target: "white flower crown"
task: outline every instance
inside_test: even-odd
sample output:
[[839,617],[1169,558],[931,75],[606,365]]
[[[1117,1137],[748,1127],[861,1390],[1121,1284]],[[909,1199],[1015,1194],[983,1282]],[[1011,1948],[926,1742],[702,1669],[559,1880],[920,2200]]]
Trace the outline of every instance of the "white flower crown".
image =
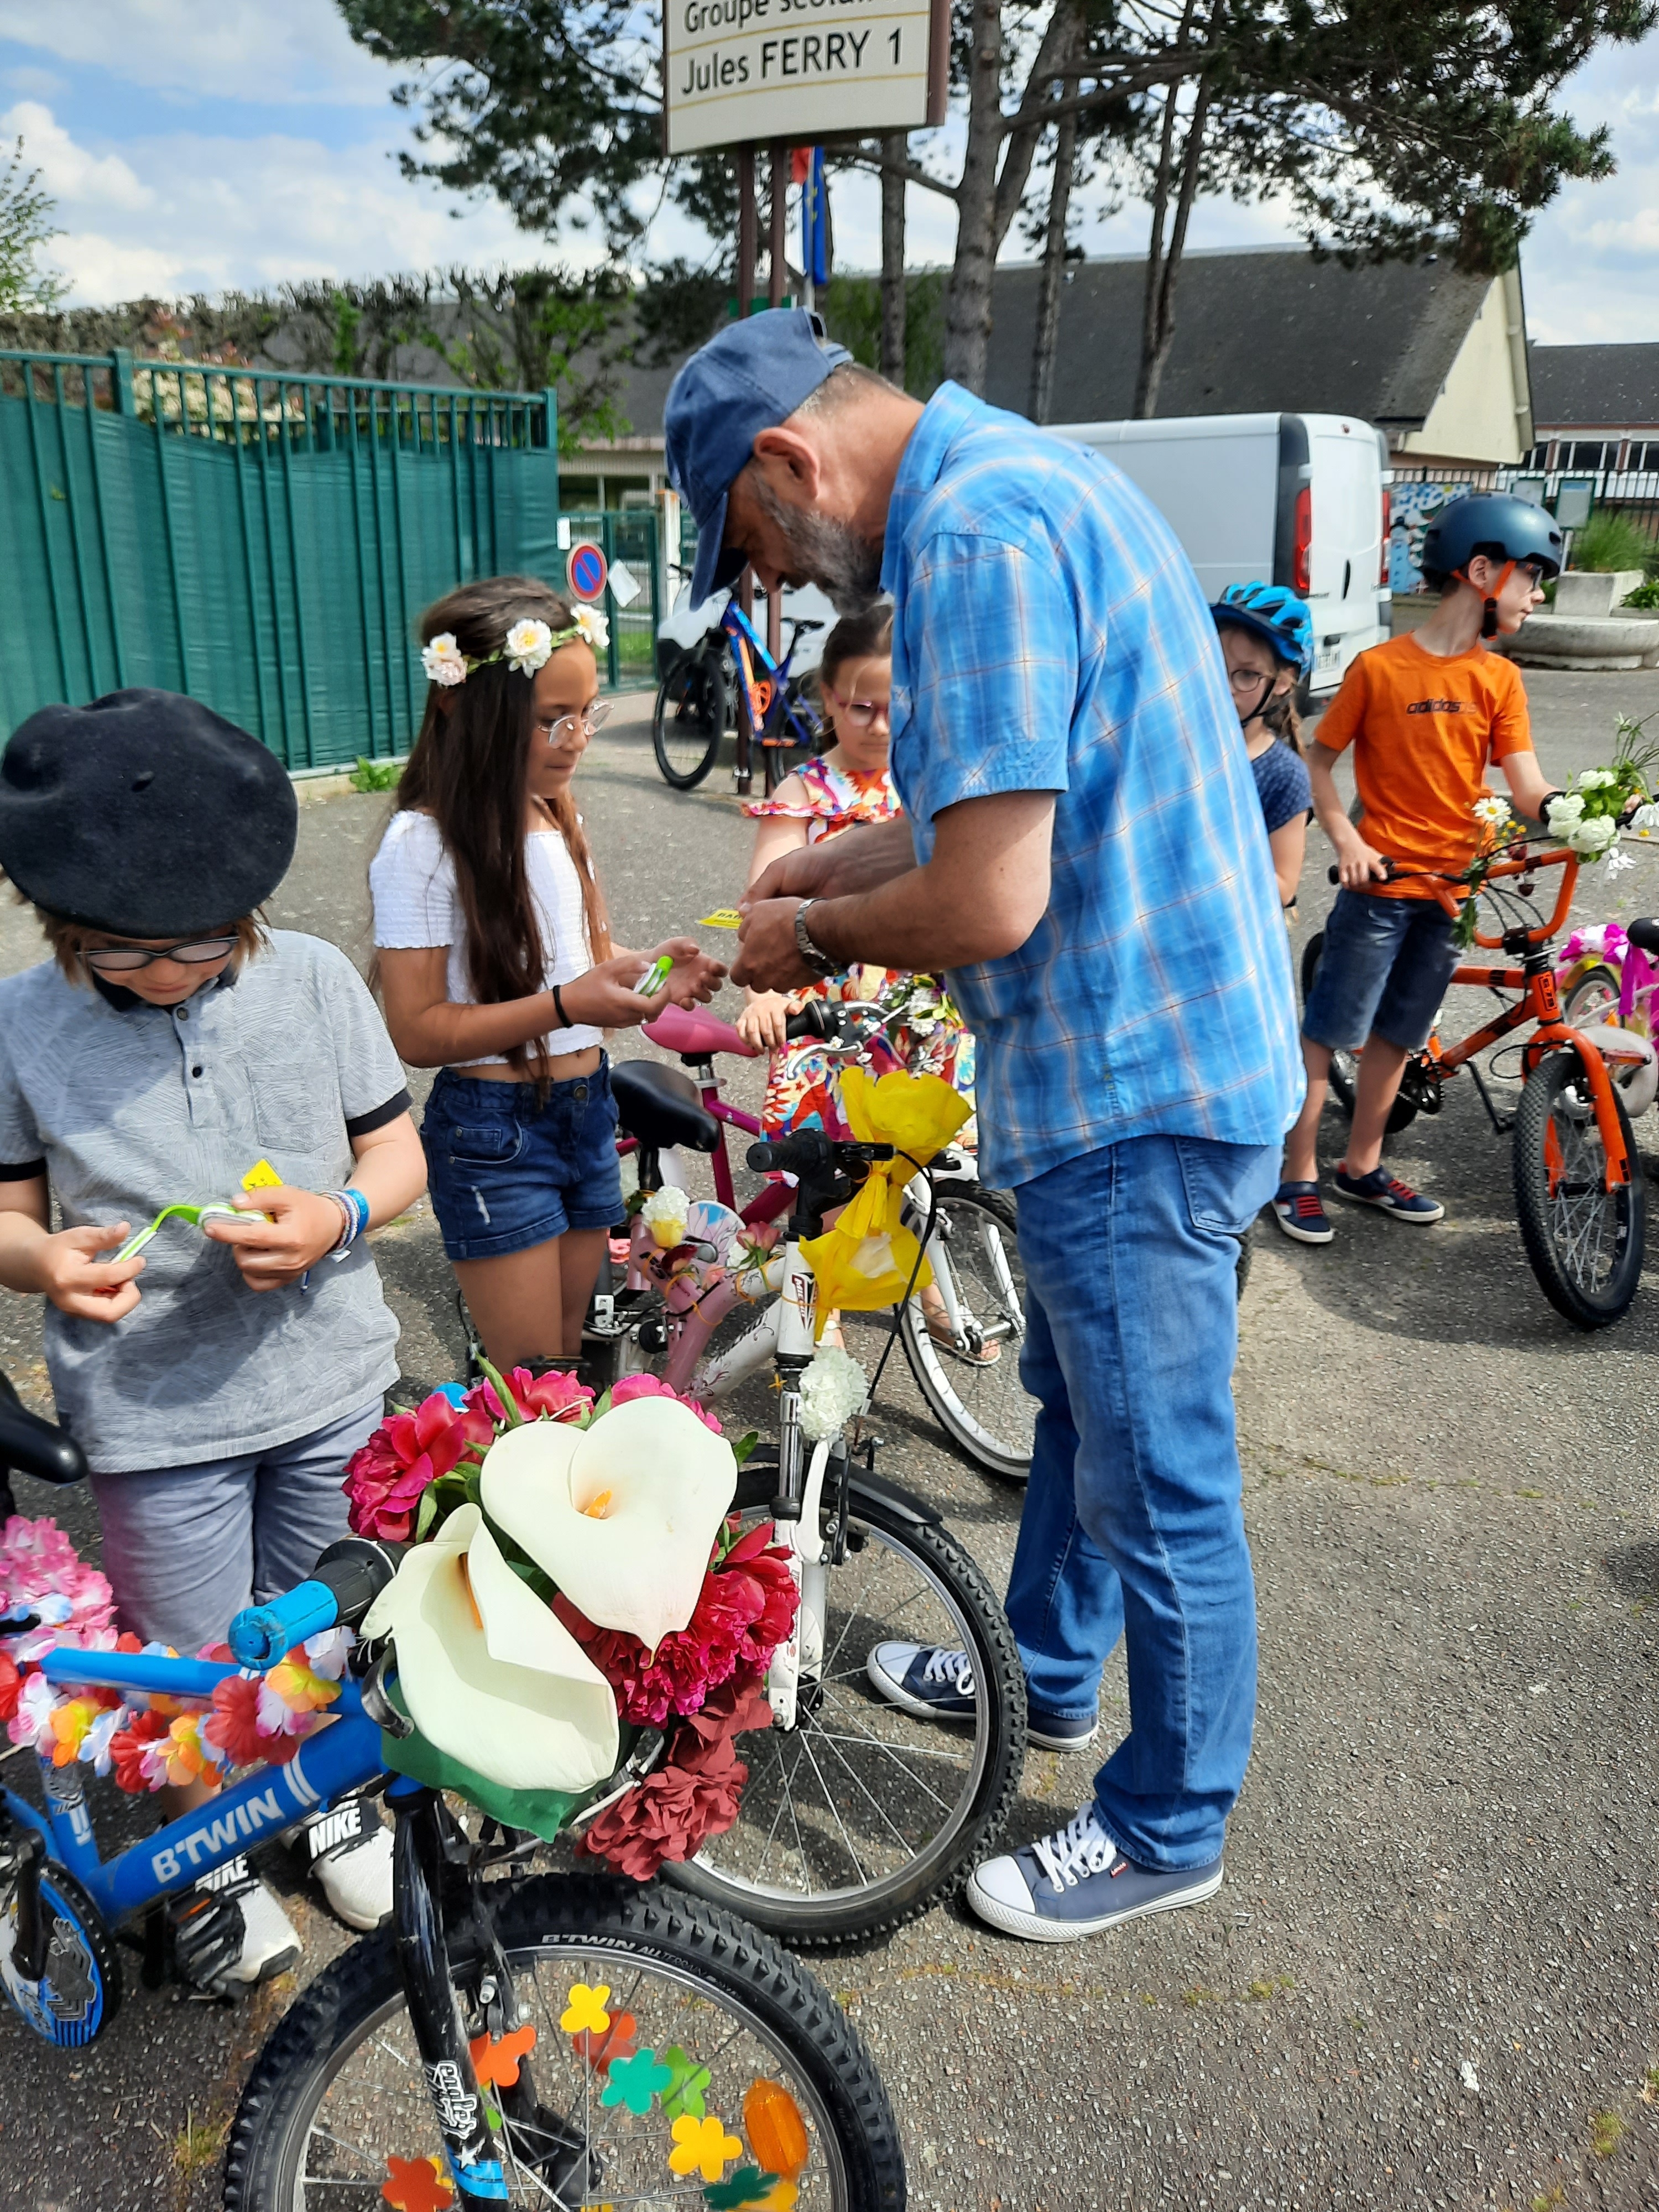
[[459,686],[475,670],[505,660],[513,672],[532,678],[544,666],[554,650],[572,641],[583,641],[596,653],[606,647],[610,632],[606,617],[591,606],[581,605],[574,610],[571,624],[556,633],[544,621],[525,617],[509,627],[501,648],[488,655],[471,659],[461,651],[453,633],[441,633],[422,648],[422,668],[429,681],[444,688]]

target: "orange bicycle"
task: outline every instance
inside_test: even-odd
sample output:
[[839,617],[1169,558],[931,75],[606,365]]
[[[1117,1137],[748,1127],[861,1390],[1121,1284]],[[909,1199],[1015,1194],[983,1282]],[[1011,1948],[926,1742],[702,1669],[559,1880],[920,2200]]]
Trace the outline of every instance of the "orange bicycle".
[[[1502,1010],[1472,1035],[1443,1045],[1437,1027],[1424,1050],[1408,1061],[1388,1127],[1395,1132],[1420,1114],[1439,1111],[1443,1082],[1467,1066],[1497,1133],[1514,1133],[1513,1177],[1519,1224],[1528,1259],[1545,1295],[1557,1311],[1582,1329],[1601,1328],[1624,1316],[1636,1296],[1644,1260],[1646,1199],[1631,1125],[1608,1065],[1621,1056],[1616,1043],[1603,1049],[1563,1020],[1550,942],[1565,923],[1576,888],[1579,860],[1564,847],[1534,852],[1517,840],[1501,860],[1460,874],[1409,872],[1433,883],[1435,898],[1455,921],[1465,897],[1480,896],[1496,912],[1496,932],[1474,927],[1473,943],[1506,954],[1504,964],[1465,963],[1455,968],[1452,982],[1492,991]],[[1522,1090],[1513,1115],[1502,1113],[1475,1057],[1530,1021],[1537,1025],[1528,1038],[1505,1048],[1519,1054]],[[1329,1084],[1340,1101],[1352,1111],[1356,1054],[1334,1054]],[[1540,871],[1559,867],[1562,873],[1553,911],[1541,918],[1535,881]],[[1312,939],[1301,963],[1304,999],[1317,968],[1323,938]],[[1389,866],[1389,880],[1404,880],[1407,872]]]

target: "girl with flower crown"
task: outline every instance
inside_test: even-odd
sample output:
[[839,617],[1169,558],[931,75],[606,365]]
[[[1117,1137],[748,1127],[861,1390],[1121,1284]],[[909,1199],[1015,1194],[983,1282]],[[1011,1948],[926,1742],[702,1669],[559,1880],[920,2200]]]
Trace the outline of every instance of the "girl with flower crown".
[[[582,1322],[611,1226],[623,1212],[605,1031],[711,998],[725,974],[691,939],[673,939],[646,953],[616,949],[571,784],[589,740],[610,710],[599,702],[595,648],[606,641],[603,618],[527,577],[498,577],[465,585],[428,610],[420,626],[429,688],[422,724],[370,873],[379,983],[392,1039],[407,1063],[439,1069],[422,1122],[431,1198],[447,1253],[489,1358],[503,1370],[579,1352]],[[665,985],[648,1000],[634,988],[659,954],[672,959]]]

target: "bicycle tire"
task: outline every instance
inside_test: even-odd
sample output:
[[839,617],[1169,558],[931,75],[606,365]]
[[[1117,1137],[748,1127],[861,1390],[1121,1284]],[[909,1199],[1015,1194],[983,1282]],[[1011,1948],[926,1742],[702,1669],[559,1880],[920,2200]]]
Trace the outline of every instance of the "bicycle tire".
[[[1352,1118],[1357,1094],[1358,1054],[1344,1048],[1332,1048],[1327,1085],[1343,1112]],[[1304,1010],[1322,952],[1323,933],[1313,935],[1304,945],[1300,965],[1300,978]],[[1386,1125],[1387,1134],[1395,1134],[1411,1125],[1419,1111],[1418,1102],[1401,1091],[1392,1103]]]
[[666,783],[684,792],[696,788],[715,765],[724,730],[724,679],[719,657],[704,650],[684,655],[664,678],[657,692],[653,717],[653,744],[657,764]]
[[[947,1595],[951,1641],[969,1651],[980,1690],[964,1785],[939,1832],[879,1878],[816,1893],[810,1887],[812,1865],[834,1866],[838,1857],[863,1870],[851,1836],[832,1837],[816,1805],[788,1798],[804,1878],[766,1879],[788,1871],[790,1845],[766,1834],[773,1802],[807,1765],[821,1780],[814,1742],[862,1781],[821,1718],[868,1714],[888,1727],[885,1738],[848,1736],[888,1748],[893,1766],[903,1766],[898,1748],[913,1735],[927,1747],[917,1755],[943,1762],[956,1730],[949,1723],[909,1720],[868,1686],[864,1660],[883,1629],[854,1653],[845,1674],[828,1676],[835,1692],[793,1732],[772,1731],[743,1740],[750,1772],[736,1824],[690,1862],[665,1866],[665,1876],[799,1949],[862,1941],[890,1934],[956,1892],[1000,1834],[1019,1784],[1026,1745],[1026,1692],[1018,1651],[1001,1607],[975,1562],[942,1526],[913,1522],[897,1509],[867,1496],[854,1500],[854,1521],[881,1544],[921,1562],[924,1580]],[[889,1764],[878,1763],[884,1797],[851,1804],[867,1850],[872,1823],[912,1811]],[[913,1613],[889,1631],[920,1642],[945,1641]],[[866,1583],[841,1598],[848,1607],[870,1605]],[[836,1620],[836,1577],[848,1570],[830,1569],[830,1621]],[[872,1626],[871,1613],[848,1611],[848,1623]]]
[[[957,1256],[951,1245],[965,1255],[963,1273],[971,1268],[972,1237],[963,1232],[976,1224],[989,1279],[979,1279],[980,1297],[968,1298],[975,1320],[1009,1328],[1001,1339],[1001,1357],[991,1367],[982,1367],[938,1345],[927,1329],[921,1296],[908,1299],[898,1310],[899,1335],[915,1381],[930,1411],[957,1449],[983,1472],[1020,1484],[1029,1478],[1036,1407],[1018,1383],[1018,1348],[1024,1334],[1024,1276],[1018,1264],[1016,1206],[1011,1198],[975,1184],[950,1182],[938,1185],[936,1224],[945,1239],[953,1274]],[[1007,1267],[1013,1299],[996,1279],[998,1255]]]
[[1583,972],[1563,1000],[1562,1018],[1567,1026],[1581,1030],[1612,1020],[1616,1017],[1621,980],[1611,968],[1602,962]]
[[[1644,1261],[1646,1194],[1628,1115],[1615,1085],[1613,1097],[1632,1173],[1630,1182],[1611,1191],[1599,1190],[1606,1156],[1576,1050],[1570,1048],[1548,1053],[1523,1084],[1514,1123],[1513,1175],[1519,1226],[1528,1261],[1547,1301],[1568,1321],[1584,1331],[1607,1327],[1627,1312],[1638,1287]],[[1553,1192],[1546,1145],[1552,1130],[1563,1160],[1563,1175]],[[1589,1196],[1592,1205],[1574,1206],[1575,1200]]]
[[[811,2192],[837,2212],[901,2212],[907,2197],[902,2148],[887,2094],[860,2036],[807,1971],[764,1936],[691,1899],[611,1880],[540,1876],[519,1883],[494,1911],[497,1935],[512,1966],[590,1954],[619,1984],[629,1960],[712,1998],[726,2018],[740,2005],[813,2091],[833,2130],[841,2186]],[[225,2212],[293,2212],[307,2201],[301,2168],[319,2106],[354,2054],[386,2030],[405,2002],[392,1942],[385,1934],[359,1942],[313,1980],[265,2044],[244,2090],[228,2142],[225,2171]],[[688,2191],[662,2168],[659,2202],[683,2205]],[[360,2212],[355,2191],[331,2185],[327,2201],[340,2212]],[[559,2202],[538,2184],[521,2203]],[[381,2199],[362,2196],[362,2212]]]

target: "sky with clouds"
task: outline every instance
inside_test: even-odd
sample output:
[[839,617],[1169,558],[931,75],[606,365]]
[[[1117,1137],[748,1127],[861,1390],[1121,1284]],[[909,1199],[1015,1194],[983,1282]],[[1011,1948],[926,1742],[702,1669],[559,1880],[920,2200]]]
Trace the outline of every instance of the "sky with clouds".
[[[352,44],[331,0],[81,0],[73,7],[0,0],[0,141],[19,136],[55,200],[62,234],[51,250],[77,303],[269,286],[301,278],[358,276],[465,262],[475,265],[592,256],[581,237],[547,243],[526,238],[493,200],[468,200],[402,179],[395,155],[410,143],[410,120],[389,99],[395,75]],[[1620,173],[1605,184],[1571,186],[1536,224],[1522,263],[1533,337],[1546,342],[1659,340],[1659,33],[1637,48],[1611,50],[1592,60],[1563,96],[1577,122],[1610,125]],[[838,179],[834,190],[837,253],[842,267],[873,267],[878,259],[878,210],[873,182]],[[1273,210],[1200,204],[1190,238],[1197,246],[1266,242],[1286,234]],[[913,263],[950,258],[953,217],[946,202],[913,191],[909,225]],[[1086,224],[1083,241],[1091,253],[1142,250],[1145,213],[1133,207]],[[652,241],[659,251],[696,246],[669,223]]]

